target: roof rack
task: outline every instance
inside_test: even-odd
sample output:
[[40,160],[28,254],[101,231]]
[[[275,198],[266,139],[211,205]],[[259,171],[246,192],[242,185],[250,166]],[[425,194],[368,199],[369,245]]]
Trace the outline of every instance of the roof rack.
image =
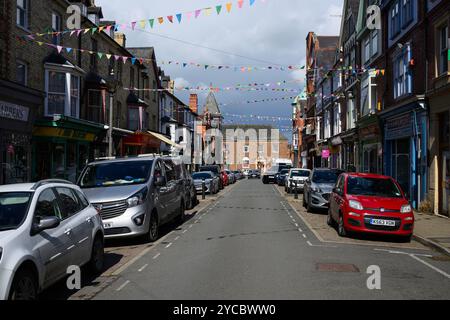
[[32,190],[35,190],[40,187],[47,184],[53,183],[57,183],[74,185],[75,184],[70,181],[61,179],[44,179],[46,180],[42,180],[36,183],[32,186]]

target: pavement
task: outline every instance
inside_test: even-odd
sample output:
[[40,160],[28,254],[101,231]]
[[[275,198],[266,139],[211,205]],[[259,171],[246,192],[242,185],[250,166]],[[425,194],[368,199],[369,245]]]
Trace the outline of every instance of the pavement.
[[[416,241],[405,243],[386,238],[340,239],[333,228],[326,228],[319,223],[325,214],[308,214],[291,195],[286,195],[274,185],[265,185],[259,180],[242,180],[200,205],[184,224],[168,227],[159,240],[151,244],[137,244],[138,248],[112,247],[111,250],[127,256],[121,260],[99,277],[84,282],[82,289],[60,299],[87,299],[110,300],[145,299],[156,300],[228,300],[235,299],[258,300],[275,299],[447,299],[450,295],[450,258]],[[374,289],[370,284],[374,275],[379,277],[379,289]]]
[[433,248],[446,255],[450,256],[450,219],[446,217],[442,216],[421,213],[415,212],[415,220],[414,239],[424,244]]

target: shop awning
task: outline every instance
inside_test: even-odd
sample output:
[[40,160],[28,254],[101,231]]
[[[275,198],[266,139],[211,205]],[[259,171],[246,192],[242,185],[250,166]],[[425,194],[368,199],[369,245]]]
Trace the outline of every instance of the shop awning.
[[147,132],[149,133],[158,139],[169,145],[171,145],[175,147],[175,148],[182,149],[183,147],[178,144],[175,143],[163,135],[162,134],[150,131]]

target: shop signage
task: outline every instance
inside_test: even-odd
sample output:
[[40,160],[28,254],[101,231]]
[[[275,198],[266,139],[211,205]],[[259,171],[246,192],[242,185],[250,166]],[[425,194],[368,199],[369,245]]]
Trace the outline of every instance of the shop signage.
[[412,135],[412,123],[410,113],[402,116],[386,120],[385,129],[385,138],[388,140],[398,139],[404,137],[408,137]]
[[29,113],[29,108],[6,102],[2,101],[0,101],[0,117],[26,122],[28,121]]
[[323,149],[322,152],[322,158],[325,158],[326,159],[330,157],[330,150],[328,149]]
[[76,140],[93,142],[95,138],[95,134],[85,132],[71,129],[63,128],[38,127],[34,129],[33,135],[37,136],[46,137],[50,137],[70,139]]

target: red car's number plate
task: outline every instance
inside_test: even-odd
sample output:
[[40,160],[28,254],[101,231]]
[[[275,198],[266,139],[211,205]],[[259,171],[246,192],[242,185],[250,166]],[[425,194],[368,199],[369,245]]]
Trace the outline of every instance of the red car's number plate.
[[395,221],[391,220],[373,219],[371,219],[370,222],[370,224],[374,225],[387,226],[395,226]]

